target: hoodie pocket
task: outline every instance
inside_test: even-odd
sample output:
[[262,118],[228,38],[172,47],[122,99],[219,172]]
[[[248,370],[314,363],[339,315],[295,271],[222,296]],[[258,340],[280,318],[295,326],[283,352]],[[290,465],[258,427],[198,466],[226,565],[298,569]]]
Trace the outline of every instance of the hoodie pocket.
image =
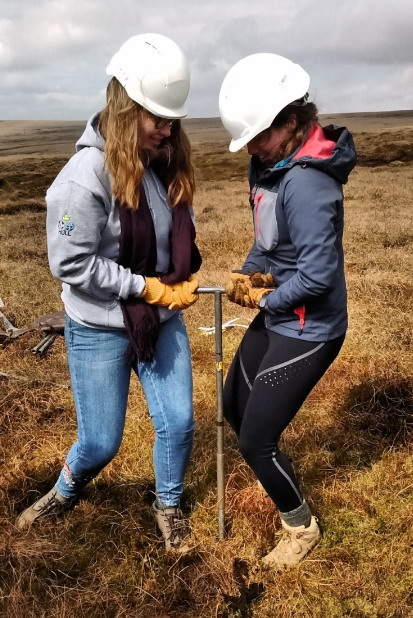
[[272,191],[258,187],[253,190],[252,197],[254,205],[253,213],[254,223],[255,241],[257,248],[263,251],[271,251],[277,246],[279,238],[278,224],[275,211],[278,194]]
[[62,297],[68,314],[72,316],[75,321],[77,320],[92,327],[117,328],[124,328],[122,313],[119,301],[116,297],[106,301],[95,299],[63,283],[63,293]]

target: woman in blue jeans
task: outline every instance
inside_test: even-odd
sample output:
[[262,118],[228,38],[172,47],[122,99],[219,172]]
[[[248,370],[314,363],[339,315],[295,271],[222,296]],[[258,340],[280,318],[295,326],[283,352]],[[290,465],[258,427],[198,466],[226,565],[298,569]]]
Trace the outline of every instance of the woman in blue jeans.
[[59,174],[47,192],[47,233],[49,262],[52,274],[62,281],[62,297],[67,318],[65,331],[69,367],[78,423],[78,439],[70,449],[56,485],[18,517],[18,528],[26,528],[34,522],[67,511],[75,505],[81,490],[116,455],[122,440],[131,372],[135,372],[142,385],[155,431],[154,460],[156,491],[153,514],[165,540],[166,549],[183,553],[189,550],[189,529],[179,507],[193,437],[192,376],[188,339],[181,311],[196,302],[198,282],[192,275],[202,264],[196,244],[191,205],[194,189],[194,176],[190,158],[190,144],[179,122],[187,113],[185,106],[190,80],[187,62],[181,50],[173,41],[161,35],[147,34],[129,38],[110,61],[106,71],[112,78],[107,87],[106,107],[90,119],[82,136],[76,144],[76,152]]

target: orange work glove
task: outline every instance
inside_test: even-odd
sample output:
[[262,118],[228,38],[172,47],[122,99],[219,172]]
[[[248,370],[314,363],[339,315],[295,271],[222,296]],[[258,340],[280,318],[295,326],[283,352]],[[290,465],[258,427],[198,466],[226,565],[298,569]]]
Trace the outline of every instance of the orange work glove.
[[187,308],[193,304],[198,300],[199,296],[196,291],[199,286],[199,282],[195,277],[191,276],[188,280],[173,285],[172,300],[168,307],[170,310],[182,310]]
[[155,277],[145,277],[145,287],[141,295],[142,299],[143,297],[147,303],[152,304],[164,306],[169,306],[172,301],[173,286],[162,283],[159,278]]

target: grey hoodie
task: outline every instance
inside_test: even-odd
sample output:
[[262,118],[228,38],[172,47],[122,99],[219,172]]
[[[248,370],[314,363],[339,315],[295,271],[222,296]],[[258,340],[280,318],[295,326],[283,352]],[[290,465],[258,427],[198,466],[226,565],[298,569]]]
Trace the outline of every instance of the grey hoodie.
[[[66,312],[73,320],[87,326],[106,329],[124,328],[120,299],[126,299],[130,296],[140,296],[145,284],[143,276],[133,274],[129,268],[125,268],[116,263],[119,254],[120,224],[118,210],[111,192],[110,179],[104,162],[104,141],[97,128],[98,113],[88,121],[85,131],[76,145],[76,153],[61,170],[46,194],[47,212],[47,238],[49,262],[52,275],[62,281],[62,297]],[[166,272],[169,265],[169,236],[172,218],[171,211],[163,187],[151,170],[146,170],[143,182],[149,206],[154,221],[157,244],[157,272]],[[161,306],[159,310],[161,321],[170,318],[175,313]]]

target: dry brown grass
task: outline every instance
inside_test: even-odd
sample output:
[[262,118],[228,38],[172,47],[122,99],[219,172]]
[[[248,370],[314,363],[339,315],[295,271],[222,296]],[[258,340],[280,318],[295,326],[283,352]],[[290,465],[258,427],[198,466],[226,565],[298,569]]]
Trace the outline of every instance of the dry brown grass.
[[[274,543],[275,512],[238,454],[233,436],[226,431],[226,484],[228,536],[222,543],[217,540],[215,493],[215,413],[213,337],[204,336],[197,328],[213,324],[212,298],[204,296],[185,314],[192,342],[197,433],[184,501],[199,549],[192,557],[175,560],[165,555],[150,514],[153,479],[151,456],[152,429],[137,380],[133,383],[124,440],[118,456],[86,490],[78,508],[57,525],[44,523],[22,535],[13,526],[15,515],[52,484],[76,430],[63,341],[59,338],[45,357],[32,357],[30,350],[40,337],[31,333],[0,350],[1,372],[10,375],[0,379],[0,492],[0,614],[9,618],[34,617],[193,618],[231,617],[407,618],[413,615],[413,529],[411,521],[413,503],[412,412],[412,248],[412,130],[357,133],[355,137],[362,158],[346,189],[347,230],[345,239],[349,290],[350,328],[342,354],[311,395],[284,438],[309,501],[324,528],[324,542],[298,567],[280,574],[263,569],[259,559]],[[27,155],[7,159],[0,174],[0,290],[9,319],[20,327],[44,313],[60,309],[59,285],[49,274],[45,251],[43,193],[65,159]],[[198,181],[196,209],[199,244],[204,256],[201,284],[223,284],[227,271],[239,265],[251,242],[251,216],[246,200],[245,154],[229,155],[223,142],[194,144]],[[225,369],[244,332],[236,327],[224,334]],[[223,302],[224,320],[239,316],[245,321],[251,318],[251,311]]]

